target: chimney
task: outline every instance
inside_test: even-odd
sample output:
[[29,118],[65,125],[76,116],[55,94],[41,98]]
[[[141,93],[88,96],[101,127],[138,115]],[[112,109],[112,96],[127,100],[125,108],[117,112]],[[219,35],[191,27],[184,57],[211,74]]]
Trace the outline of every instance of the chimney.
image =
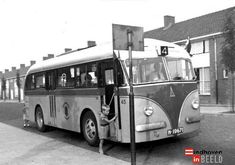
[[54,54],[48,54],[48,59],[54,58]]
[[9,69],[5,69],[5,73],[9,72]]
[[164,27],[169,27],[173,25],[174,23],[175,25],[175,18],[176,17],[167,15],[165,16],[164,17]]
[[43,58],[43,62],[44,61],[48,59],[49,58],[44,56]]
[[88,41],[87,43],[88,47],[92,47],[96,46],[96,42],[94,41]]
[[16,71],[16,67],[12,67],[12,71]]
[[25,64],[20,64],[20,68],[25,68]]
[[30,66],[34,65],[36,62],[36,61],[31,60],[30,62]]
[[73,50],[70,48],[65,48],[65,53],[71,51]]

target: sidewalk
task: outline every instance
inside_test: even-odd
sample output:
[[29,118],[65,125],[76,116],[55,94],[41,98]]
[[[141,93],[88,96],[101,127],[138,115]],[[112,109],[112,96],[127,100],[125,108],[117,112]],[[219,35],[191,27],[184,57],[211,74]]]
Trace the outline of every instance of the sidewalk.
[[214,105],[201,105],[200,108],[200,112],[203,114],[221,114],[231,112],[231,107],[227,106],[216,105],[216,104]]
[[69,165],[77,164],[88,165],[129,165],[130,163],[111,157],[94,152],[66,143],[47,137],[29,132],[25,131],[25,130],[10,126],[0,122],[0,146],[1,144],[0,151],[0,164],[3,165],[7,164],[12,165],[52,165],[56,164]]

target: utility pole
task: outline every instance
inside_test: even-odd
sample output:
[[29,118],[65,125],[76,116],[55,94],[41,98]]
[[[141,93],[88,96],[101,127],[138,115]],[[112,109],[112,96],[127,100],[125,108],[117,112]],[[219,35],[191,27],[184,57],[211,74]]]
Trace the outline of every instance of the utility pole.
[[133,82],[132,61],[132,51],[144,51],[143,27],[130,26],[113,24],[113,50],[128,50],[129,55],[129,59],[125,59],[125,60],[129,60],[129,85],[130,89],[129,94],[129,104],[130,132],[130,139],[131,159],[131,165],[136,165],[136,161],[135,134],[135,122],[134,97]]
[[128,42],[129,60],[129,83],[130,89],[129,96],[129,100],[130,118],[130,132],[131,150],[131,163],[132,165],[136,165],[136,158],[135,141],[135,121],[134,104],[134,99],[133,84],[133,80],[132,63],[132,45],[133,47],[132,39],[133,32],[129,29],[127,30]]

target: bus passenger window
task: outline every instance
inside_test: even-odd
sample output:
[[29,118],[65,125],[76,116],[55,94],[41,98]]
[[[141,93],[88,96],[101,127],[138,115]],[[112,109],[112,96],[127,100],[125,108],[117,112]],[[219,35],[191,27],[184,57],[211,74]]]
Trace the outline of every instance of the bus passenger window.
[[87,86],[90,87],[96,87],[97,85],[97,65],[95,64],[89,64],[87,67],[87,78],[86,76],[87,80],[86,78],[87,82]]
[[35,78],[33,74],[32,76],[31,85],[31,89],[34,89],[35,87]]
[[77,87],[81,86],[81,80],[80,67],[77,67],[76,70],[76,81],[75,86]]
[[34,79],[34,75],[29,75],[28,77],[27,75],[26,82],[26,88],[27,90],[34,89],[35,88],[34,84],[35,86]]
[[76,79],[75,77],[76,81],[75,85],[76,83],[76,87],[85,87],[86,86],[86,82],[85,78],[86,74],[86,67],[87,66],[84,65],[76,67]]
[[74,87],[75,75],[74,77],[75,73],[74,73],[75,71],[73,67],[69,68],[69,67],[67,68],[59,69],[58,72],[57,82],[58,82],[57,86],[60,87]]
[[44,74],[40,74],[35,76],[36,78],[36,88],[44,88],[45,86],[45,74],[43,73]]

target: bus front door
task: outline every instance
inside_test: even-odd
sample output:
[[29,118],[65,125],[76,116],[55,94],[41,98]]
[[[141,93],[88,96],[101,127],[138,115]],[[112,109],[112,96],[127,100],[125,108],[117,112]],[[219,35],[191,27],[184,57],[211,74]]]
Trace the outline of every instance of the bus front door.
[[54,71],[50,71],[47,73],[46,80],[46,88],[48,92],[49,102],[49,124],[53,126],[55,126],[56,114],[56,106],[55,89],[55,73]]
[[[112,119],[115,115],[115,90],[113,69],[111,68],[109,69],[105,69],[105,100],[104,100],[106,104],[110,106],[110,112],[108,116],[108,119]],[[115,122],[110,123],[110,137],[111,139],[115,139],[117,138],[117,134],[116,119]]]

